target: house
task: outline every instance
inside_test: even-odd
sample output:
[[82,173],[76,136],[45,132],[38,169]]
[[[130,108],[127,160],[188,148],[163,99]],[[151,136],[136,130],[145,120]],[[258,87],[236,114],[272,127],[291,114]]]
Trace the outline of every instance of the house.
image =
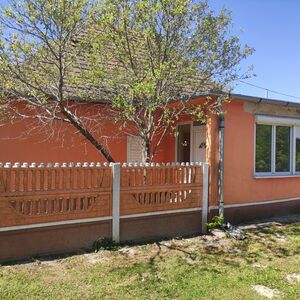
[[[284,101],[242,95],[232,94],[230,102],[223,104],[224,116],[224,129],[222,119],[214,115],[209,118],[205,125],[193,120],[187,116],[182,116],[177,123],[177,136],[167,135],[160,146],[154,161],[159,162],[191,162],[195,161],[208,162],[210,167],[209,207],[211,214],[215,214],[224,201],[225,218],[233,222],[238,222],[284,214],[300,213],[300,103],[295,103]],[[104,161],[100,154],[70,127],[62,139],[46,139],[42,133],[34,131],[29,136],[24,136],[24,132],[32,130],[32,120],[24,120],[0,126],[0,162],[51,162]],[[102,126],[101,136],[115,160],[119,162],[137,162],[143,159],[139,137],[125,134],[114,124],[107,121]],[[195,104],[201,105],[208,95],[201,95],[191,100]],[[211,93],[211,97],[217,100],[218,94]],[[88,104],[92,110],[94,104]]]

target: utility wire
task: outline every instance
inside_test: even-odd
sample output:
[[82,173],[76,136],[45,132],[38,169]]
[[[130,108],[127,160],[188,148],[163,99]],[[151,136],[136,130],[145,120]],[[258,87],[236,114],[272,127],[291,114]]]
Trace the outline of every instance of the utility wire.
[[299,100],[300,100],[300,97],[295,96],[283,93],[268,89],[269,88],[266,88],[253,84],[246,82],[242,80],[237,80],[240,82],[247,85],[261,89],[269,92],[284,96],[292,98]]

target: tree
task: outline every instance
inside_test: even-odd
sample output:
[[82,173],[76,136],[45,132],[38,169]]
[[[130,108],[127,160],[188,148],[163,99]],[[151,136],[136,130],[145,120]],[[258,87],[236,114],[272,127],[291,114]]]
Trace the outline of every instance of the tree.
[[[195,96],[213,89],[222,91],[240,76],[239,62],[254,51],[247,46],[242,47],[237,37],[230,34],[231,17],[229,11],[223,10],[219,15],[211,11],[206,2],[195,3],[191,0],[22,0],[10,0],[10,7],[2,9],[0,20],[0,81],[6,105],[20,100],[27,104],[24,111],[15,110],[14,114],[22,118],[35,117],[42,124],[53,126],[59,122],[63,122],[72,126],[103,154],[108,161],[114,161],[108,150],[96,133],[101,129],[102,122],[107,118],[121,123],[125,132],[142,137],[146,161],[152,161],[159,146],[167,134],[174,132],[176,120],[183,114],[189,114],[198,119],[204,119],[210,113],[217,113],[216,104],[209,97],[202,107],[192,105],[189,100]],[[82,106],[92,101],[104,101],[110,110],[104,114],[94,113],[82,114]],[[8,105],[9,109],[14,109],[14,105]]]
[[[0,19],[0,84],[3,93],[2,100],[6,99],[5,104],[12,103],[9,108],[14,110],[14,115],[22,118],[31,117],[38,119],[42,125],[48,124],[52,125],[57,121],[66,123],[74,127],[110,162],[114,161],[108,150],[96,137],[92,128],[101,125],[101,120],[98,115],[83,116],[78,109],[78,104],[73,102],[87,91],[84,85],[77,80],[80,69],[79,59],[90,45],[88,38],[84,33],[87,25],[92,21],[95,5],[94,1],[90,0],[11,0],[8,7],[2,7]],[[25,109],[20,112],[13,104],[17,101],[21,101],[26,104]],[[88,102],[89,98],[84,100]]]
[[98,10],[92,32],[102,31],[85,57],[91,64],[91,68],[83,75],[94,84],[101,82],[104,90],[109,91],[113,109],[109,115],[113,115],[115,120],[121,120],[124,125],[123,129],[129,133],[135,132],[142,139],[146,157],[146,161],[151,161],[155,155],[158,147],[167,133],[174,132],[174,124],[181,114],[189,114],[198,119],[204,119],[210,113],[217,113],[216,104],[209,98],[202,107],[194,106],[188,101],[193,97],[212,90],[224,91],[229,89],[231,84],[237,79],[248,76],[248,73],[240,74],[239,63],[254,51],[246,45],[242,47],[237,36],[231,35],[231,14],[226,10],[222,10],[218,15],[211,11],[206,1],[198,3],[192,0],[103,0]]

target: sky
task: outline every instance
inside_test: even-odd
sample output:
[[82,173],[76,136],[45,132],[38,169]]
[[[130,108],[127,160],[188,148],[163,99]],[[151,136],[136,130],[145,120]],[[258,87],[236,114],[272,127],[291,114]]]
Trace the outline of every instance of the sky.
[[[268,91],[268,97],[271,98],[300,102],[300,0],[208,0],[210,7],[218,12],[223,6],[232,11],[233,33],[238,35],[242,43],[255,48],[255,53],[250,57],[243,61],[241,65],[242,70],[246,70],[248,65],[253,65],[256,76],[245,81],[249,84],[253,84],[265,88],[259,89],[243,83],[237,82],[233,92],[254,96],[267,97],[266,89],[271,90],[296,97],[288,97]],[[6,4],[8,0],[0,0],[1,5]]]
[[[268,94],[269,98],[281,99],[300,102],[300,4],[300,0],[209,0],[210,7],[217,11],[224,7],[232,11],[233,32],[239,35],[241,42],[255,48],[255,53],[240,65],[245,71],[248,65],[253,65],[256,76],[245,81],[249,83],[282,93],[291,95],[299,98],[297,99],[269,92]],[[235,87],[234,92],[255,96],[266,97],[266,91],[241,83]]]

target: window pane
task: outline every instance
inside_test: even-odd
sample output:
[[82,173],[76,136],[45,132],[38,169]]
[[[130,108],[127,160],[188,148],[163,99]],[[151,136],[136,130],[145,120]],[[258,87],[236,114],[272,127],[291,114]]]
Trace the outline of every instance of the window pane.
[[290,170],[290,127],[284,126],[276,126],[276,169],[275,167],[276,172],[289,172]]
[[270,125],[256,125],[256,161],[255,166],[256,172],[271,172],[271,155],[272,133],[272,126]]
[[296,171],[299,172],[300,172],[300,138],[296,138],[296,164],[295,162],[296,166]]

